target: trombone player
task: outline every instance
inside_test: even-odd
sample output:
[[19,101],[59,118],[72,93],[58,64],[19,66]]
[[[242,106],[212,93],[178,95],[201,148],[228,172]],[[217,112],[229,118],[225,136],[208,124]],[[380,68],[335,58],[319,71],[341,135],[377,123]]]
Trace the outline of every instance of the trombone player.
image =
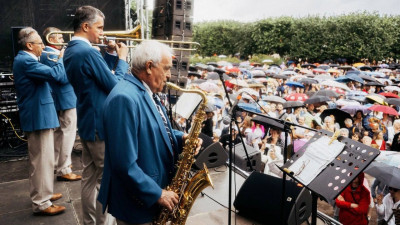
[[124,75],[128,70],[129,66],[126,61],[128,49],[124,43],[118,43],[115,47],[119,59],[115,71],[115,76],[110,70],[106,62],[98,50],[92,47],[92,44],[98,44],[103,33],[105,16],[100,10],[91,6],[82,6],[77,9],[74,17],[73,24],[74,34],[65,51],[64,58],[64,65],[69,80],[74,89],[77,99],[78,132],[81,139],[83,148],[82,155],[83,172],[82,173],[81,196],[83,219],[83,224],[110,224],[115,223],[115,219],[107,213],[103,214],[100,202],[96,201],[103,173],[105,144],[104,141],[104,130],[102,120],[102,108],[105,100],[111,90]]
[[[54,130],[54,144],[55,168],[58,181],[76,181],[81,180],[82,177],[73,173],[71,169],[71,155],[76,136],[77,115],[76,114],[76,96],[70,83],[62,84],[51,81],[49,83],[52,91],[52,95],[60,126]],[[62,34],[52,34],[47,38],[50,40],[43,39],[46,45],[44,51],[46,52],[40,56],[40,62],[51,67],[56,64],[56,61],[62,49],[61,45],[56,46],[49,44],[49,41],[53,43],[62,43],[64,42]],[[49,27],[44,30],[43,35],[45,38],[50,32],[61,31],[57,28],[53,27]]]

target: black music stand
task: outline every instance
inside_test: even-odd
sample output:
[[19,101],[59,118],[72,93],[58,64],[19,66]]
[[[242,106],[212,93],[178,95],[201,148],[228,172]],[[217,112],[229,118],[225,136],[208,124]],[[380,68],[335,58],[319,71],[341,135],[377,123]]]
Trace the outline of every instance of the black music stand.
[[[335,199],[352,181],[380,154],[379,150],[365,145],[361,143],[345,137],[339,137],[337,140],[345,144],[344,148],[336,158],[324,169],[307,185],[302,184],[312,192],[312,225],[316,225],[317,207],[317,201],[319,196],[324,200],[329,202]],[[287,169],[302,156],[309,145],[324,135],[331,137],[333,133],[323,130],[321,130],[313,136],[311,140],[304,145],[297,153],[280,168],[282,171],[298,182],[301,183],[292,172]]]

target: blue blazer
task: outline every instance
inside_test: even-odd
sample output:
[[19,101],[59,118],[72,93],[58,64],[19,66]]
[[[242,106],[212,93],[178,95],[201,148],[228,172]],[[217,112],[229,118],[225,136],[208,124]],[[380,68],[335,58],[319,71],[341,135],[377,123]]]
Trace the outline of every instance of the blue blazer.
[[[75,94],[73,88],[70,83],[65,84],[61,84],[53,81],[49,81],[49,82],[51,89],[55,107],[57,111],[70,109],[75,108],[76,108],[76,99],[77,99]],[[52,55],[42,54],[40,58],[40,62],[51,67],[55,65],[57,63],[55,62],[48,59],[55,59],[59,58],[55,55]],[[53,52],[57,52],[53,50],[55,49],[46,46],[44,51]]]
[[68,82],[65,72],[62,60],[61,59],[51,67],[43,64],[34,59],[27,53],[20,50],[14,60],[13,67],[14,80],[17,92],[17,101],[19,109],[19,113],[22,131],[31,131],[54,128],[59,126],[58,118],[50,91],[50,87],[47,81],[56,81],[62,84],[67,84]]
[[77,99],[78,132],[81,138],[88,141],[94,141],[96,133],[97,133],[101,141],[104,139],[103,131],[102,116],[102,107],[107,96],[112,89],[128,70],[128,65],[124,60],[119,60],[115,71],[115,75],[111,72],[102,56],[101,56],[100,52],[85,42],[80,40],[74,40],[69,42],[64,54],[64,65],[69,80],[74,89]]
[[[128,73],[124,79],[117,84],[108,97],[104,105],[103,121],[105,130],[105,156],[103,176],[98,199],[103,204],[103,211],[107,207],[108,212],[118,219],[134,224],[150,222],[159,211],[160,207],[157,201],[161,195],[162,189],[167,186],[174,174],[174,152],[162,119],[141,81]],[[183,133],[172,128],[168,120],[168,125],[172,132],[173,141],[177,154],[181,153]]]

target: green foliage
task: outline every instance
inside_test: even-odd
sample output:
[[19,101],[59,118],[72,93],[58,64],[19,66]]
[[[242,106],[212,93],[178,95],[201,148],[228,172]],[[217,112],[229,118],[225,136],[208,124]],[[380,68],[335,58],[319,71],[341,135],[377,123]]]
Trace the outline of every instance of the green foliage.
[[[339,58],[345,58],[349,63],[366,59],[378,61],[389,58],[400,58],[400,16],[382,16],[376,13],[361,12],[333,17],[308,17],[295,19],[290,17],[271,18],[250,23],[243,23],[232,21],[203,22],[194,25],[194,41],[201,43],[198,54],[204,56],[221,55],[232,55],[239,53],[246,58],[255,54],[263,54],[270,55],[275,53],[287,58],[314,61],[335,60]],[[252,57],[252,60],[264,60]]]

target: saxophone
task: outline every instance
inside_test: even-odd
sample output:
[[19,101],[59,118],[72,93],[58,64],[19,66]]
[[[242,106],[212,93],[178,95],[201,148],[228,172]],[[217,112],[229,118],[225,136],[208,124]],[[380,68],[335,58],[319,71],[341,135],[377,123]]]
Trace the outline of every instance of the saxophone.
[[167,82],[167,86],[168,88],[183,92],[199,94],[202,98],[202,102],[195,116],[193,125],[186,140],[181,154],[177,163],[177,171],[170,184],[165,190],[173,191],[179,195],[179,201],[171,213],[166,207],[162,208],[160,213],[154,222],[155,225],[165,225],[169,220],[171,225],[185,224],[191,208],[195,200],[203,189],[209,186],[213,186],[208,170],[205,164],[203,164],[204,169],[196,173],[193,177],[189,178],[191,166],[195,162],[194,155],[198,140],[198,137],[201,131],[202,123],[205,117],[205,110],[207,103],[206,95],[201,90],[190,90],[182,89],[174,84]]

